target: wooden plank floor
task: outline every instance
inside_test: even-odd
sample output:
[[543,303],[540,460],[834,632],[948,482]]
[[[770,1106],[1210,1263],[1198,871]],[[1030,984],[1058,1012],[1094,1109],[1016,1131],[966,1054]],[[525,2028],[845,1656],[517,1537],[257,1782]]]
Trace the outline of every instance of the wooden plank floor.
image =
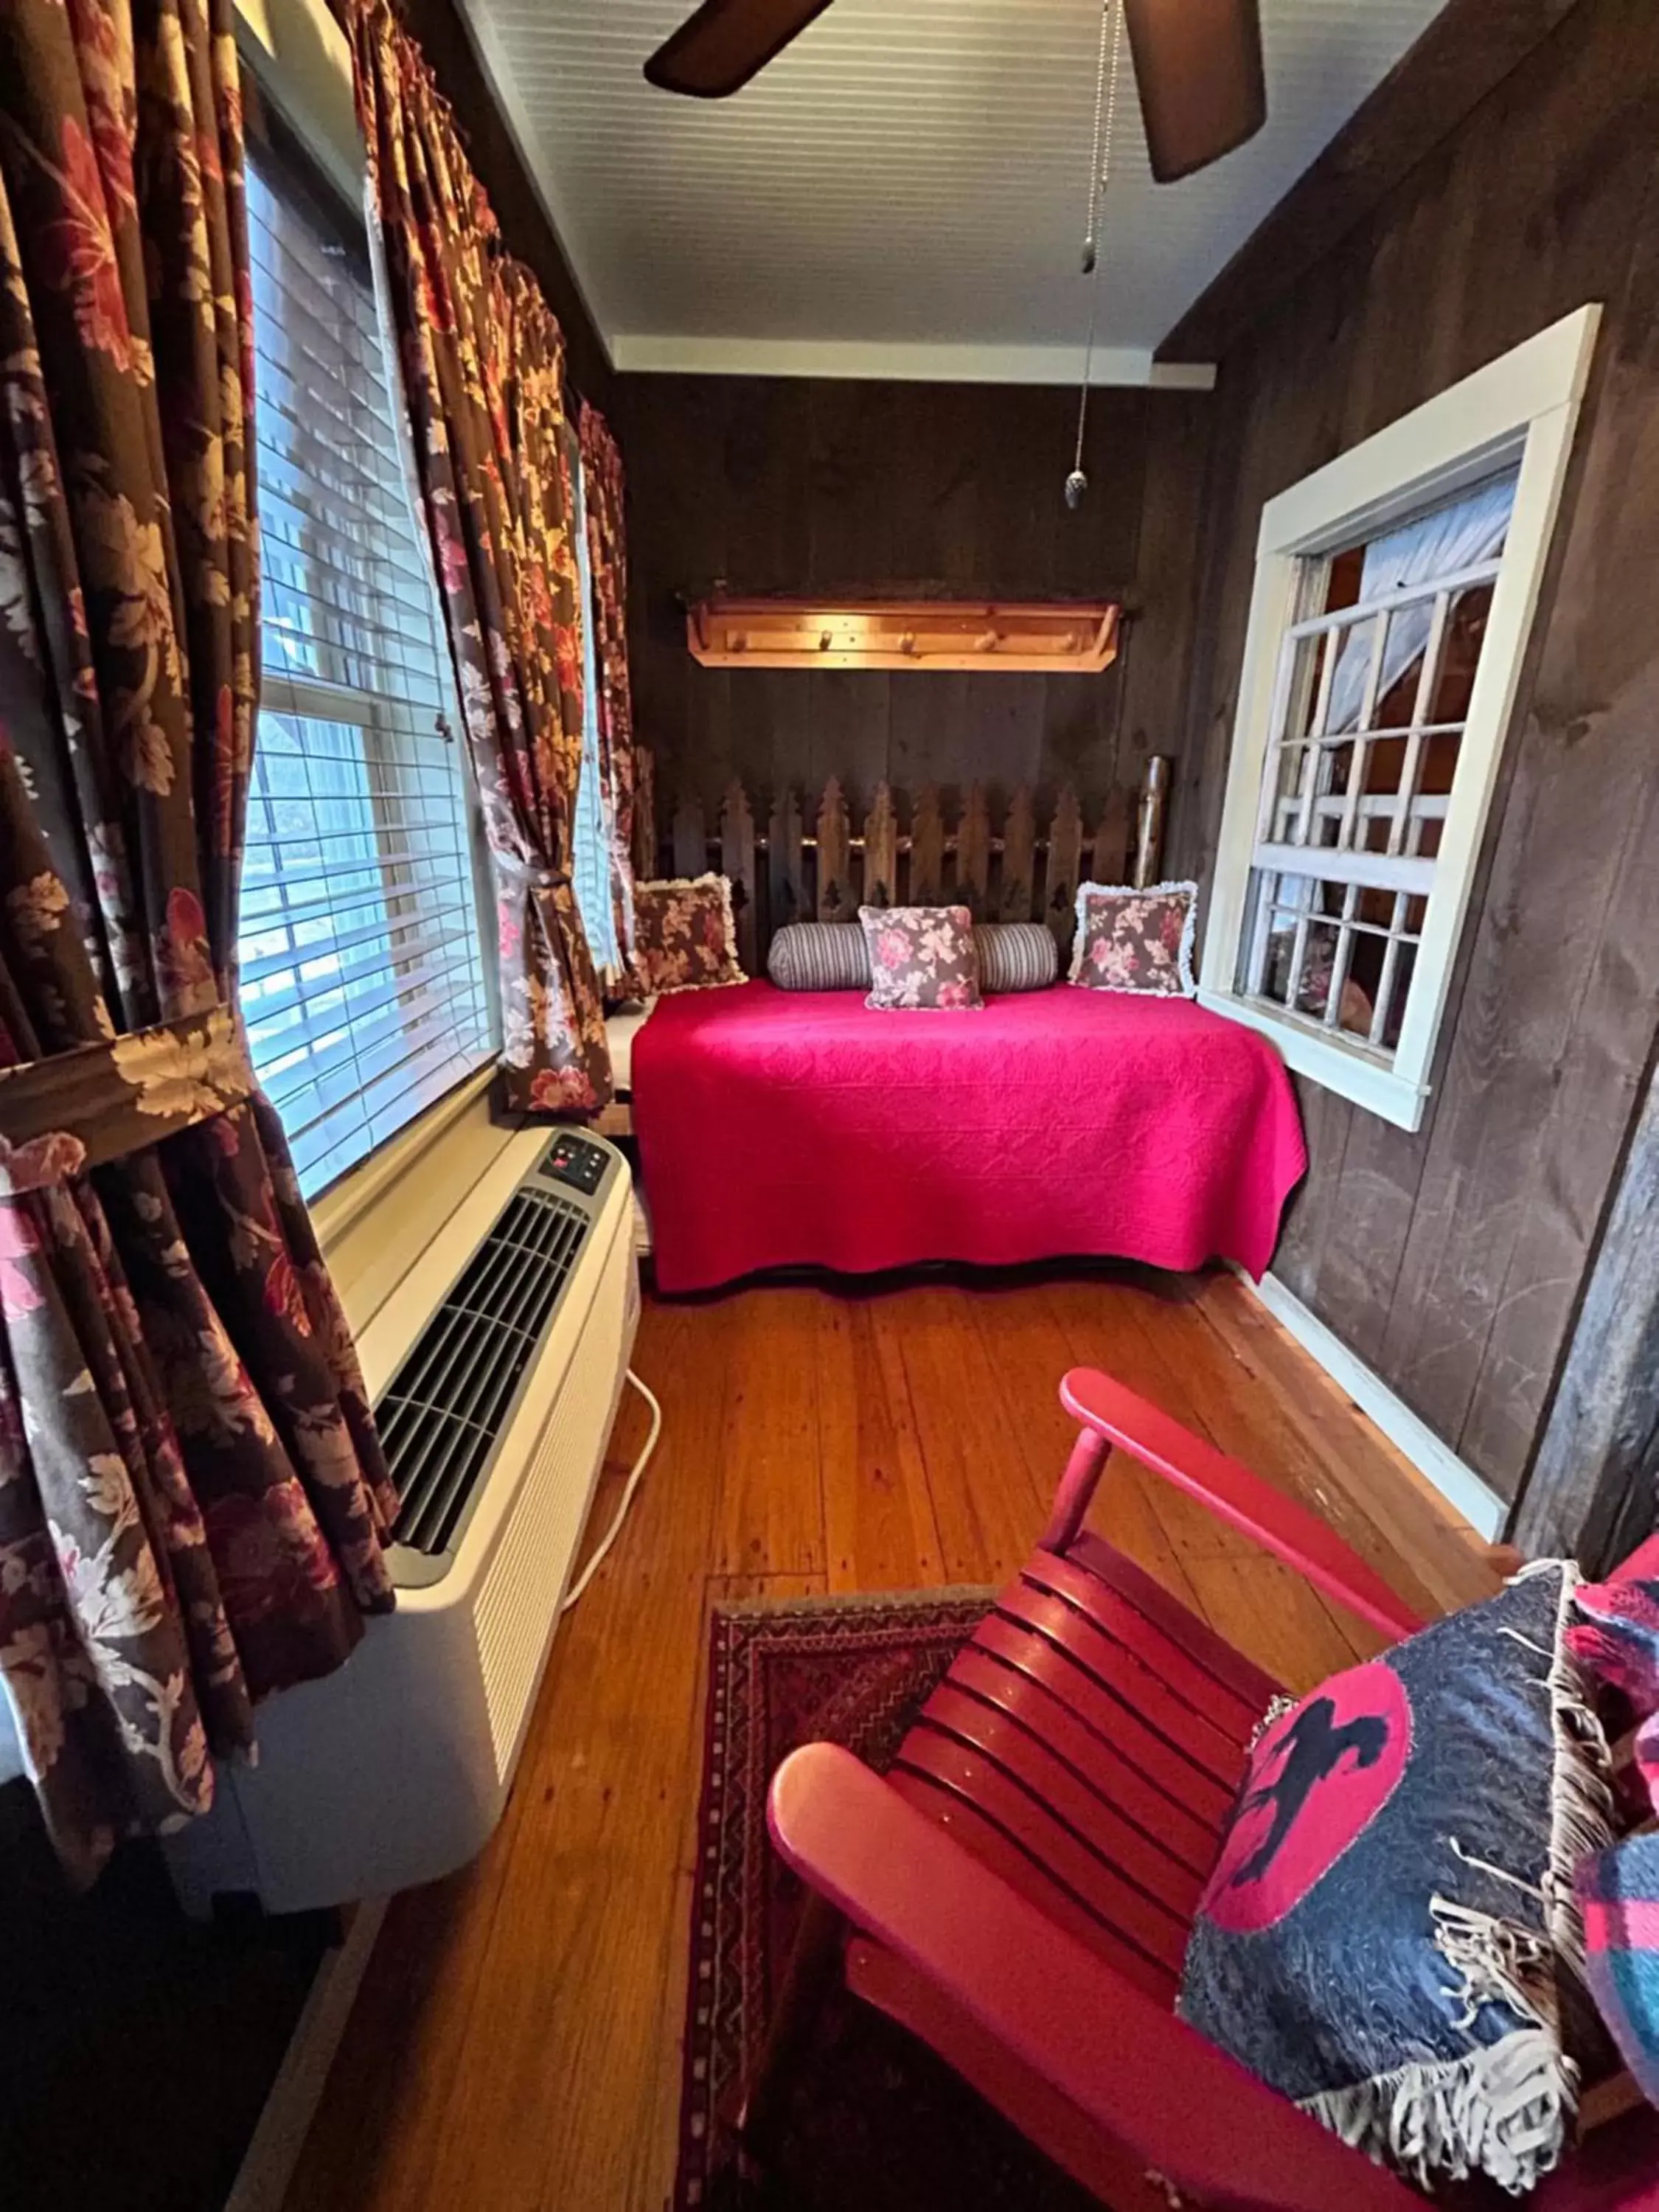
[[[1039,1534],[1072,1437],[1055,1388],[1069,1365],[1103,1366],[1318,1510],[1425,1612],[1472,1599],[1494,1585],[1474,1540],[1243,1287],[1225,1274],[1188,1280],[1125,1273],[980,1288],[934,1283],[848,1297],[815,1286],[755,1288],[703,1305],[646,1304],[635,1364],[664,1406],[663,1438],[622,1540],[561,1628],[507,1817],[484,1855],[461,1875],[394,1901],[288,2204],[297,2212],[659,2212],[672,2188],[708,1605],[722,1598],[997,1582],[1018,1565]],[[1262,1664],[1301,1687],[1376,1646],[1292,1577],[1119,1455],[1103,1483],[1096,1525]],[[592,1524],[602,1529],[645,1429],[644,1410],[629,1394]]]

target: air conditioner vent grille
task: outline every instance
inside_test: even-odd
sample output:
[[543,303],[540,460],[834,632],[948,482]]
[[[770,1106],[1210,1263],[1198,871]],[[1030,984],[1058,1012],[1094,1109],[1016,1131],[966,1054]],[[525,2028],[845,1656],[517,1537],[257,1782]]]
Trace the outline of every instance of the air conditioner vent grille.
[[430,1557],[452,1549],[518,1406],[521,1391],[591,1225],[587,1212],[556,1193],[526,1185],[515,1194],[377,1401],[376,1422],[402,1505],[392,1533],[396,1540]]

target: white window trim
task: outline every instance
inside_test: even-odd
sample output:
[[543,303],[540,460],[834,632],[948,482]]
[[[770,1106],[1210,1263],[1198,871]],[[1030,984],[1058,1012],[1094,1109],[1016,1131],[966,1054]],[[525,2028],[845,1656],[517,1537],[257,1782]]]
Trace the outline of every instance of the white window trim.
[[[1264,507],[1199,993],[1201,1004],[1271,1036],[1291,1068],[1398,1126],[1419,1128],[1429,1094],[1431,1066],[1592,356],[1601,307],[1591,303],[1557,322],[1280,494]],[[1520,467],[1503,564],[1495,588],[1436,863],[1436,878],[1398,1044],[1389,1063],[1310,1019],[1239,994],[1236,986],[1282,635],[1294,617],[1300,563],[1309,556],[1376,532],[1516,460]]]
[[356,120],[350,46],[324,0],[234,0],[240,56],[274,98],[286,121],[349,207],[362,204],[366,179],[366,159]]

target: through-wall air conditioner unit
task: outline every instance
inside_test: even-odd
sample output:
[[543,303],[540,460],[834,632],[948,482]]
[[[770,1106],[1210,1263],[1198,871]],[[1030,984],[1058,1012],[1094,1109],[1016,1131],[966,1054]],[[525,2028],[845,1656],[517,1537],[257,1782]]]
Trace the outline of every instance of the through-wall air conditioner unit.
[[446,1874],[477,1854],[501,1818],[541,1680],[629,1364],[639,1312],[629,1167],[603,1139],[541,1131],[514,1180],[471,1194],[361,1332],[358,1350],[402,1504],[390,1557],[398,1609],[368,1621],[362,1643],[337,1673],[276,1695],[258,1708],[258,1764],[220,1766],[215,1810],[167,1842],[175,1886],[187,1908],[204,1911],[216,1893],[253,1892],[270,1911],[295,1911],[382,1894]]

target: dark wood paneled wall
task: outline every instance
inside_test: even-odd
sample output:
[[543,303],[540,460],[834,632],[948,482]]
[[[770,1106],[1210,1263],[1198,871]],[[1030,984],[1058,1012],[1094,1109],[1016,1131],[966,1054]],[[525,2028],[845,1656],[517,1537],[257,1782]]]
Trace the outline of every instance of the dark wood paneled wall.
[[[1499,1492],[1513,1498],[1525,1476],[1609,1203],[1659,1015],[1659,17],[1649,0],[1580,0],[1524,61],[1224,357],[1190,708],[1174,857],[1195,869],[1206,865],[1218,826],[1261,506],[1273,493],[1586,300],[1606,303],[1601,346],[1447,1018],[1425,1128],[1409,1136],[1310,1085],[1302,1090],[1312,1165],[1275,1266],[1282,1279]],[[1391,82],[1391,98],[1413,98],[1408,69]]]
[[[1184,690],[1212,395],[1103,390],[1091,400],[1088,500],[1073,514],[1061,499],[1075,432],[1075,396],[1055,389],[866,381],[627,375],[619,380],[618,417],[628,471],[631,652],[638,733],[658,754],[659,793],[667,804],[689,789],[713,807],[734,775],[765,802],[781,785],[815,791],[836,774],[861,804],[883,776],[900,786],[1030,783],[1046,805],[1057,784],[1072,781],[1092,812],[1116,784],[1135,784],[1146,751],[1175,750]],[[686,653],[683,601],[720,583],[741,592],[857,594],[926,589],[959,598],[1121,597],[1136,610],[1117,664],[1103,676],[702,670]]]

